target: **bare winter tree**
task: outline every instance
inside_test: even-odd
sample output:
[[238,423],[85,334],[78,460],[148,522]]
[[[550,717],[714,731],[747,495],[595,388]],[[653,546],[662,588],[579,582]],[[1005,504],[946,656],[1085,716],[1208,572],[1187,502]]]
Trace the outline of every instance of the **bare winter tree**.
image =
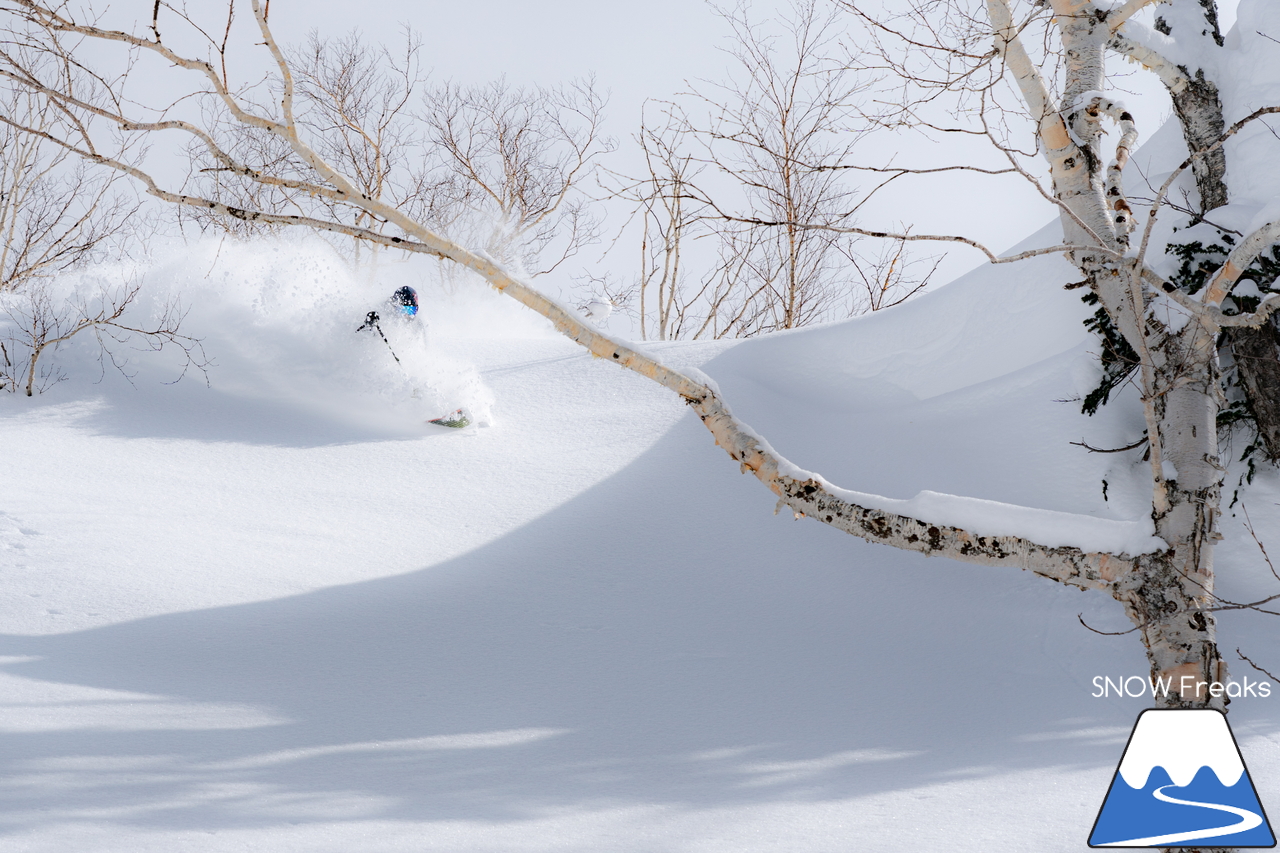
[[[1153,675],[1173,680],[1166,704],[1177,707],[1221,707],[1224,698],[1204,688],[1227,675],[1215,636],[1214,555],[1224,467],[1219,460],[1217,416],[1222,406],[1216,353],[1221,329],[1261,327],[1280,304],[1280,294],[1264,295],[1253,310],[1228,311],[1226,299],[1261,252],[1280,238],[1280,220],[1244,234],[1194,298],[1151,269],[1152,226],[1178,176],[1277,107],[1265,107],[1231,125],[1195,152],[1154,194],[1143,231],[1138,231],[1120,177],[1136,137],[1136,118],[1106,95],[1105,58],[1130,16],[1148,3],[1132,0],[1115,9],[1100,9],[1087,0],[1052,0],[1051,16],[1040,3],[1020,5],[1022,18],[1014,18],[1011,0],[984,0],[981,6],[930,0],[929,10],[970,14],[955,32],[969,43],[950,47],[931,78],[944,87],[966,86],[977,104],[999,100],[1002,81],[1012,81],[1019,104],[1003,104],[1035,140],[1054,183],[1043,192],[1062,218],[1063,243],[1002,258],[982,248],[992,262],[1007,263],[1036,255],[1063,254],[1075,265],[1112,327],[1134,354],[1147,432],[1154,533],[1145,546],[1116,546],[1110,550],[1037,542],[1032,535],[958,527],[943,498],[906,502],[841,489],[779,456],[765,439],[735,417],[726,402],[701,374],[678,372],[608,336],[533,288],[526,279],[492,258],[466,249],[389,203],[367,196],[351,178],[323,157],[296,118],[297,76],[270,29],[266,6],[250,0],[256,35],[273,63],[281,97],[267,108],[253,108],[208,59],[173,48],[162,3],[150,29],[114,30],[36,0],[3,0],[11,37],[41,44],[57,58],[63,38],[78,37],[117,45],[192,79],[189,98],[204,101],[206,111],[276,136],[289,148],[288,176],[241,162],[195,122],[167,117],[164,104],[149,116],[134,115],[142,108],[104,92],[69,91],[5,55],[0,74],[79,118],[78,124],[48,141],[133,177],[157,199],[252,221],[303,226],[443,259],[467,270],[536,311],[591,353],[656,381],[683,398],[727,453],[778,496],[778,505],[873,542],[962,562],[1020,567],[1072,587],[1103,592],[1123,605],[1144,643]],[[227,168],[268,186],[291,180],[292,188],[329,202],[339,215],[323,216],[236,207],[214,193],[195,195],[168,188],[153,172],[103,155],[94,135],[108,131],[130,134],[163,130],[187,135]],[[928,240],[982,246],[964,235],[903,234],[796,220],[794,228],[882,237],[908,242]],[[1062,46],[1061,92],[1054,95],[1027,47],[1033,38]],[[1127,54],[1167,73],[1173,66],[1149,48],[1133,47]],[[1020,508],[970,504],[1015,526]],[[1102,123],[1111,122],[1121,131],[1116,145],[1103,151]],[[388,226],[382,230],[353,224],[360,210]],[[1210,0],[1174,0],[1173,9],[1204,8]],[[1079,516],[1071,528],[1087,529],[1091,520]],[[1168,319],[1175,308],[1187,320],[1180,325]],[[963,78],[949,77],[951,59]]]
[[[411,114],[421,96],[426,78],[419,61],[420,42],[412,32],[406,32],[403,49],[395,53],[384,47],[370,47],[356,34],[329,41],[313,32],[303,46],[288,55],[296,80],[297,123],[315,140],[322,155],[344,171],[364,195],[402,208],[419,218],[431,219],[430,189],[421,136]],[[331,198],[309,194],[292,179],[270,184],[255,181],[213,157],[206,145],[192,144],[189,149],[193,167],[190,189],[237,200],[239,208],[290,210],[306,215],[323,211],[338,216]],[[239,161],[298,179],[287,143],[264,129],[214,115],[208,124],[221,145]],[[239,235],[271,226],[197,209],[186,214],[202,225],[212,224]],[[236,7],[228,6],[226,24],[216,39],[205,36],[216,52],[218,71],[227,82],[226,52]],[[383,224],[364,212],[354,213],[354,224],[377,231]]]
[[757,257],[741,282],[748,293],[736,322],[738,335],[799,327],[831,316],[847,292],[838,246],[849,237],[826,230],[802,227],[798,222],[819,225],[849,225],[856,210],[853,192],[827,164],[849,161],[858,137],[849,118],[860,83],[845,65],[832,60],[838,11],[820,0],[795,0],[781,22],[782,38],[773,37],[749,17],[749,7],[742,4],[720,12],[733,31],[732,53],[736,70],[728,83],[692,91],[711,111],[710,125],[703,132],[713,167],[744,193],[750,219],[781,224],[737,223],[737,227],[754,231],[742,247]]
[[[188,366],[204,367],[198,341],[180,333],[182,310],[174,301],[143,327],[127,316],[139,293],[138,285],[90,284],[81,295],[70,294],[54,279],[103,255],[108,244],[120,251],[126,238],[139,236],[140,205],[119,190],[117,171],[97,169],[67,148],[50,141],[74,121],[52,101],[23,87],[7,85],[0,96],[0,112],[6,119],[0,131],[0,317],[0,390],[34,395],[63,378],[62,371],[49,355],[82,333],[95,335],[100,360],[128,374],[127,348],[159,349],[175,344],[186,354]],[[9,48],[11,55],[21,55],[27,67],[41,68],[68,87],[78,85],[84,76],[75,67],[61,66],[39,53],[16,45]]]
[[[688,275],[684,267],[684,253],[689,243],[708,234],[700,210],[699,192],[691,186],[702,169],[688,149],[689,128],[686,118],[672,113],[678,108],[671,104],[671,109],[664,111],[665,122],[659,126],[652,125],[643,111],[638,139],[649,175],[630,189],[640,216],[641,239],[638,278],[640,338],[671,339],[681,337],[687,322],[699,323],[694,311],[703,290],[690,294],[685,284]],[[712,300],[702,313],[705,319],[717,313],[719,306]]]
[[[1038,190],[1058,207],[1068,259],[1078,268],[1098,313],[1092,321],[1108,342],[1112,358],[1095,407],[1122,378],[1131,376],[1140,389],[1146,423],[1145,448],[1152,478],[1152,519],[1168,550],[1144,556],[1118,573],[1108,587],[1141,632],[1154,676],[1201,682],[1224,682],[1226,666],[1217,649],[1213,612],[1224,605],[1214,594],[1213,544],[1217,539],[1224,465],[1218,460],[1224,399],[1217,355],[1219,344],[1264,337],[1252,365],[1236,364],[1246,391],[1276,354],[1270,318],[1280,299],[1253,288],[1254,298],[1227,299],[1242,277],[1268,287],[1276,278],[1255,264],[1280,233],[1275,223],[1230,239],[1216,258],[1199,243],[1168,247],[1191,262],[1169,280],[1155,273],[1153,261],[1164,247],[1154,229],[1159,216],[1177,216],[1185,229],[1229,201],[1225,177],[1227,140],[1278,109],[1264,104],[1228,128],[1209,67],[1221,43],[1214,0],[1172,0],[1159,6],[1156,29],[1176,39],[1178,57],[1200,57],[1201,64],[1179,65],[1159,52],[1160,40],[1146,37],[1132,18],[1156,0],[1133,0],[1108,8],[1083,0],[1019,4],[1019,18],[1010,0],[987,0],[983,3],[914,3],[894,21],[860,3],[845,2],[876,39],[882,63],[896,75],[905,94],[884,120],[920,128],[985,136],[1022,176],[1030,178],[1028,162],[1012,142],[1029,129],[1052,183]],[[1131,59],[1158,76],[1171,93],[1190,156],[1146,201],[1147,220],[1141,231],[1121,178],[1137,136],[1137,117],[1109,95],[1108,58]],[[931,124],[921,116],[949,98],[952,118],[977,115],[974,123]],[[1169,697],[1174,706],[1221,706],[1223,700],[1195,691]],[[1171,192],[1184,172],[1194,177],[1195,196],[1179,207]],[[1105,145],[1104,122],[1120,131],[1113,146]],[[1266,434],[1267,413],[1255,405],[1259,434]],[[994,32],[994,50],[983,49]]]
[[0,326],[0,332],[7,333],[0,343],[0,390],[15,392],[21,390],[29,397],[66,378],[57,364],[41,358],[67,344],[74,338],[87,332],[96,339],[99,362],[105,370],[108,364],[127,378],[132,377],[127,350],[158,351],[176,346],[185,357],[183,373],[192,368],[204,373],[208,365],[199,340],[181,333],[181,325],[185,315],[177,300],[168,301],[156,315],[141,323],[126,316],[137,299],[141,287],[137,283],[93,286],[89,295],[61,295],[54,288],[42,283],[0,297],[0,312],[9,322]]
[[[794,0],[777,22],[753,21],[746,3],[718,10],[730,30],[733,71],[727,82],[695,86],[678,101],[658,105],[659,121],[643,117],[638,139],[649,173],[626,193],[637,201],[643,226],[641,260],[642,335],[661,338],[746,336],[843,318],[898,303],[925,288],[929,274],[900,242],[889,251],[866,251],[866,242],[835,230],[812,227],[851,225],[865,200],[843,180],[861,131],[855,129],[855,100],[865,84],[852,68],[834,55],[841,24],[838,8],[819,0]],[[694,242],[716,247],[701,253],[715,258],[695,265],[688,250]]]
[[849,268],[857,277],[852,286],[853,293],[850,315],[871,311],[877,311],[897,305],[926,289],[942,260],[942,256],[918,257],[908,254],[906,239],[899,239],[881,245],[877,253],[868,257],[862,246],[855,247],[846,242],[839,243],[839,250]]
[[[764,250],[772,239],[771,230],[738,225],[731,226],[720,216],[697,181],[708,165],[692,153],[694,131],[677,104],[665,104],[662,125],[651,125],[643,115],[639,140],[649,175],[620,194],[636,203],[640,219],[641,240],[638,285],[641,339],[718,338],[738,334],[746,336],[768,319],[777,303],[772,287],[781,272],[775,257]],[[691,246],[700,243],[714,252],[712,263],[692,264],[687,256]]]
[[[292,73],[294,121],[324,159],[348,177],[363,196],[388,204],[437,229],[446,230],[505,263],[518,263],[535,276],[551,271],[598,237],[597,225],[579,188],[613,144],[599,132],[604,100],[590,80],[556,88],[516,88],[502,81],[467,87],[450,83],[431,84],[421,64],[421,40],[407,28],[400,51],[369,45],[357,34],[329,40],[313,32],[302,47],[284,54]],[[345,217],[360,228],[380,232],[391,226],[382,218],[303,188],[306,173],[285,141],[266,129],[215,113],[204,117],[218,148],[257,173],[271,173],[285,179],[266,184],[218,159],[208,146],[196,141],[189,148],[193,169],[192,192],[216,195],[240,209],[292,210],[301,216]],[[226,54],[236,7],[231,4],[223,26],[212,37],[204,27],[197,31],[225,88],[228,84]],[[236,234],[281,227],[258,220],[245,220],[198,208],[185,214],[203,225],[213,224]],[[258,111],[268,107],[246,94],[246,105]],[[178,20],[195,26],[186,13],[174,13]]]
[[[34,279],[64,271],[89,260],[100,246],[120,235],[138,208],[117,191],[112,172],[95,172],[66,149],[49,144],[39,136],[18,131],[12,124],[0,127],[0,257],[0,292],[17,290]],[[0,110],[20,123],[43,132],[52,132],[63,119],[51,103],[20,87],[6,86],[0,96]]]
[[517,88],[502,80],[479,86],[443,85],[428,92],[423,118],[439,176],[431,191],[436,220],[501,262],[537,277],[552,271],[598,237],[598,221],[589,210],[589,199],[580,192],[582,182],[591,175],[599,157],[613,149],[614,142],[600,134],[605,100],[590,79],[559,87]]

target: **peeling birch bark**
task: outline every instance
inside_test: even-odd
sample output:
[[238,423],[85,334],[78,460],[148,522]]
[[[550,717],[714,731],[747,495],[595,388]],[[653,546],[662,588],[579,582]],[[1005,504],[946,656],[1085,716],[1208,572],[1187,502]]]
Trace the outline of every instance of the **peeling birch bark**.
[[1121,138],[1116,147],[1115,156],[1108,168],[1105,186],[1105,195],[1112,214],[1117,236],[1124,245],[1128,245],[1128,236],[1136,227],[1134,215],[1123,190],[1123,171],[1129,160],[1132,149],[1139,136],[1132,115],[1115,102],[1098,99],[1095,103],[1098,110],[1112,119],[1121,128]]
[[1071,141],[1061,116],[1053,106],[1046,85],[1018,37],[1007,0],[987,0],[987,8],[995,33],[997,53],[1003,56],[1019,87],[1032,119],[1037,123],[1040,139],[1049,149],[1064,149],[1070,146]]
[[1209,284],[1202,298],[1202,303],[1212,307],[1220,307],[1223,300],[1228,295],[1243,273],[1257,258],[1264,249],[1280,240],[1280,220],[1276,220],[1261,227],[1250,234],[1235,247]]
[[[1036,122],[1039,138],[1053,178],[1055,196],[1073,215],[1062,214],[1065,242],[1085,244],[1093,243],[1111,250],[1121,248],[1115,236],[1112,216],[1105,199],[1104,180],[1096,166],[1098,158],[1053,104],[1046,85],[1022,44],[1013,21],[1008,0],[987,0],[988,13],[994,30],[996,51],[1003,57],[1018,86],[1031,117]],[[1074,0],[1054,0],[1054,11],[1059,15],[1073,16],[1087,4]],[[1094,86],[1089,87],[1080,82],[1069,83],[1065,103],[1073,91],[1078,98],[1091,89],[1095,91],[1101,89],[1101,65],[1095,63],[1098,77]],[[1081,65],[1087,50],[1077,51],[1077,66]],[[1086,131],[1085,137],[1098,135],[1096,131]],[[1069,34],[1064,32],[1064,45],[1069,41]],[[1069,57],[1073,48],[1067,47]]]

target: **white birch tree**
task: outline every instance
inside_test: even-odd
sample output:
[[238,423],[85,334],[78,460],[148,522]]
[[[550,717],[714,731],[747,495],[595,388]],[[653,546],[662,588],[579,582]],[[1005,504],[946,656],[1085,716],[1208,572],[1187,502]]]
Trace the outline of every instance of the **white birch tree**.
[[[1218,131],[1208,90],[1211,76],[1185,72],[1128,33],[1126,22],[1150,1],[1132,0],[1110,9],[1087,0],[1017,3],[1012,0],[928,2],[970,44],[951,48],[963,80],[936,75],[942,87],[970,82],[971,97],[993,109],[1000,80],[1011,80],[1021,101],[1013,115],[1030,126],[1053,182],[1043,195],[1059,211],[1064,239],[1056,245],[1001,258],[965,235],[930,235],[844,227],[844,232],[908,242],[937,241],[976,246],[995,264],[1061,252],[1076,266],[1118,333],[1136,355],[1149,450],[1153,537],[1149,546],[1106,550],[1038,542],[1034,535],[993,535],[948,523],[946,509],[844,490],[783,458],[733,412],[711,382],[695,371],[679,372],[603,333],[484,253],[471,251],[390,203],[364,193],[356,180],[326,159],[295,118],[295,73],[272,32],[266,5],[248,0],[256,30],[278,82],[279,101],[254,107],[218,70],[209,57],[180,51],[170,43],[162,2],[151,25],[134,31],[104,27],[62,5],[30,0],[2,0],[11,38],[38,44],[67,63],[67,39],[80,38],[117,46],[141,62],[146,57],[191,80],[190,95],[206,113],[268,133],[287,148],[287,162],[274,170],[246,165],[194,120],[162,104],[150,113],[108,91],[68,91],[3,53],[0,74],[79,119],[65,134],[44,137],[86,159],[128,174],[156,199],[256,222],[305,227],[447,260],[539,313],[592,354],[656,381],[684,399],[729,457],[778,496],[778,506],[870,541],[959,562],[1016,567],[1073,587],[1108,594],[1125,608],[1146,649],[1153,677],[1171,678],[1175,689],[1161,702],[1172,707],[1221,707],[1224,701],[1196,684],[1226,681],[1226,667],[1215,638],[1214,554],[1224,466],[1219,461],[1217,416],[1222,404],[1217,353],[1220,330],[1259,328],[1280,305],[1280,294],[1261,299],[1255,310],[1230,313],[1223,302],[1259,253],[1280,238],[1280,221],[1269,223],[1242,238],[1195,298],[1155,273],[1146,259],[1153,250],[1151,227],[1178,175],[1189,170],[1206,187],[1223,176],[1214,159],[1225,139],[1280,107],[1266,107]],[[1106,62],[1116,52],[1143,62],[1174,88],[1203,84],[1200,99],[1183,108],[1193,154],[1159,189],[1139,232],[1120,177],[1137,137],[1137,120],[1107,93]],[[236,206],[215,193],[193,194],[170,188],[152,172],[102,153],[97,133],[184,135],[228,170],[266,186],[284,186],[331,204],[333,216],[305,215]],[[1062,43],[1062,90],[1055,95],[1026,47],[1036,28]],[[1213,0],[1176,0],[1169,6],[1173,32]],[[1181,326],[1167,322],[1153,307],[1170,299],[1190,318]],[[1121,131],[1115,147],[1104,148],[1103,122]],[[361,213],[384,226],[376,229],[355,223]],[[987,506],[1012,520],[1020,508]],[[834,228],[828,223],[793,222],[797,228]]]

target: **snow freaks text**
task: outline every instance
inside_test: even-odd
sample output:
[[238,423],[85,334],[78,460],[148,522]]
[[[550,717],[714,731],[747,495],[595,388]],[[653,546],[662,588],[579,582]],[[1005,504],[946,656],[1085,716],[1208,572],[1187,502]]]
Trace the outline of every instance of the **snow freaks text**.
[[1097,676],[1091,680],[1095,691],[1090,694],[1094,698],[1125,697],[1134,698],[1149,696],[1153,698],[1167,697],[1171,692],[1187,697],[1194,695],[1198,699],[1207,697],[1218,698],[1225,696],[1233,699],[1245,697],[1270,698],[1272,685],[1264,681],[1254,681],[1245,676],[1241,681],[1211,682],[1200,680],[1191,675],[1161,677],[1134,676],[1116,678]]

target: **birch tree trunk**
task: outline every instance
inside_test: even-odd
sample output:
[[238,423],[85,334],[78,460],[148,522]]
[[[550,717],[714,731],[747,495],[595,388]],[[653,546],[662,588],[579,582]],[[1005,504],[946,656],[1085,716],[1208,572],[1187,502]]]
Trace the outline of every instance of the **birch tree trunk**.
[[[1214,144],[1221,139],[1226,128],[1218,87],[1213,77],[1213,69],[1180,65],[1175,72],[1161,75],[1170,94],[1189,153],[1205,152],[1192,160],[1191,166],[1200,198],[1202,216],[1229,202],[1227,178],[1228,161],[1225,147]],[[1280,349],[1277,345],[1277,326],[1273,321],[1258,328],[1235,328],[1227,330],[1224,345],[1231,353],[1265,456],[1274,463],[1280,462]],[[1220,30],[1216,0],[1167,0],[1156,17],[1156,29],[1164,34],[1195,46],[1192,55],[1209,56],[1223,47],[1224,40]]]
[[[1173,679],[1173,690],[1159,702],[1170,707],[1224,707],[1223,698],[1210,695],[1208,684],[1226,679],[1225,665],[1218,650],[1212,613],[1214,523],[1220,500],[1222,469],[1218,461],[1216,422],[1221,403],[1216,358],[1216,330],[1194,321],[1173,333],[1148,312],[1151,296],[1143,290],[1141,263],[1081,250],[1070,255],[1115,325],[1142,360],[1140,381],[1150,444],[1153,522],[1169,550],[1140,558],[1111,589],[1141,633],[1153,677]],[[1110,167],[1104,166],[1101,119],[1106,116],[1131,129],[1134,118],[1100,95],[1105,87],[1105,50],[1113,35],[1105,13],[1088,0],[1051,0],[1064,49],[1066,78],[1060,107],[1053,109],[1047,90],[1018,41],[1007,0],[988,0],[996,41],[1037,123],[1069,242],[1094,242],[1101,249],[1124,253],[1133,224],[1119,178],[1133,137],[1123,138]]]
[[[1169,89],[1189,152],[1208,151],[1205,155],[1193,161],[1192,170],[1201,198],[1201,210],[1206,213],[1228,203],[1226,176],[1227,164],[1225,150],[1220,147],[1209,150],[1226,129],[1218,87],[1212,76],[1212,70],[1201,67],[1177,66],[1185,82]],[[1223,37],[1220,31],[1216,0],[1172,0],[1161,7],[1155,23],[1157,31],[1194,46],[1194,55],[1205,55],[1223,46]]]
[[1205,609],[1211,606],[1214,581],[1213,553],[1216,517],[1220,509],[1222,468],[1218,460],[1216,421],[1221,401],[1215,334],[1194,321],[1176,335],[1163,332],[1151,348],[1154,382],[1143,388],[1155,407],[1161,446],[1164,509],[1156,502],[1155,520],[1157,533],[1172,549],[1140,560],[1131,582],[1119,597],[1142,632],[1153,677],[1174,678],[1175,691],[1163,703],[1171,707],[1226,707],[1222,697],[1208,696],[1207,684],[1226,682],[1226,667],[1217,647],[1213,614]]

